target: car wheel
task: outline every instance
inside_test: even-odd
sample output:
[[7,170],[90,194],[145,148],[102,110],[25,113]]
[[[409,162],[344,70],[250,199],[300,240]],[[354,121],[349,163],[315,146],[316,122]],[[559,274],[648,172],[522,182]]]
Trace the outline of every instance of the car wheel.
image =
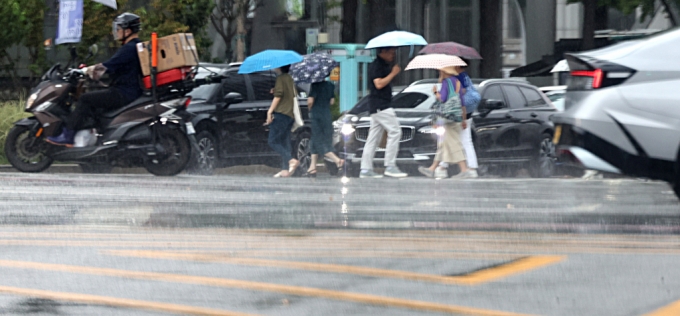
[[217,144],[215,136],[208,131],[201,131],[196,135],[197,150],[191,164],[190,168],[187,169],[187,173],[202,175],[212,175],[214,171],[217,160]]
[[535,157],[530,166],[529,171],[532,177],[537,178],[546,178],[550,177],[555,173],[556,163],[555,147],[552,141],[552,136],[545,132],[542,136],[537,157]]
[[300,163],[299,167],[294,172],[293,176],[299,176],[303,172],[309,169],[311,161],[311,134],[306,131],[301,131],[296,138],[293,147],[293,155]]

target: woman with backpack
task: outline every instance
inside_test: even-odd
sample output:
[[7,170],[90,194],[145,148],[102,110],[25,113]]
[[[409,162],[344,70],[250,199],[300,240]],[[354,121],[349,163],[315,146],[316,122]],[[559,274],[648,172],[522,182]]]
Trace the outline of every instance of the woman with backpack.
[[[464,106],[460,106],[462,111],[461,122],[447,121],[443,124],[444,130],[444,134],[440,143],[433,163],[429,168],[423,167],[419,167],[419,171],[426,176],[440,179],[448,177],[448,165],[452,163],[458,163],[461,172],[452,178],[468,178],[471,174],[467,167],[465,155],[461,140],[461,132],[467,127],[467,123],[464,119],[467,115]],[[461,82],[455,77],[459,74],[454,67],[446,67],[439,70],[440,74],[441,89],[438,92],[436,86],[433,87],[433,91],[440,102],[445,103],[453,98],[458,98],[457,102],[460,104],[460,100]]]

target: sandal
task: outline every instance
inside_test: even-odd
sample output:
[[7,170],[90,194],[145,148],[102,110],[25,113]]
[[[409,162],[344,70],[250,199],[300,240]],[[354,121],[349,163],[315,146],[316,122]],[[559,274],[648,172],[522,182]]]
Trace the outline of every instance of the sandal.
[[287,172],[284,170],[283,170],[279,172],[272,177],[276,178],[285,177],[289,177],[290,175],[290,173],[289,173],[286,175],[283,174]]
[[304,177],[316,178],[317,174],[317,170],[315,169],[311,170],[309,170],[302,175]]
[[289,165],[289,169],[288,171],[291,175],[296,171],[300,164],[300,162],[299,160],[295,160],[296,162],[291,164],[290,162]]

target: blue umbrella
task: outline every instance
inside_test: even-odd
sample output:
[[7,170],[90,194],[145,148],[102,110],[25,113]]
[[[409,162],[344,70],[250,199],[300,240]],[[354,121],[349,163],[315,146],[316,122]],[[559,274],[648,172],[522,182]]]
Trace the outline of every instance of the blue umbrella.
[[364,48],[369,49],[384,47],[414,46],[415,45],[428,45],[427,41],[420,35],[409,32],[403,31],[391,31],[378,36],[370,40]]
[[328,77],[333,69],[338,66],[338,62],[333,59],[329,54],[320,52],[303,56],[304,60],[303,61],[292,65],[290,70],[290,74],[294,80],[299,83],[312,83],[324,81],[326,77]]
[[303,60],[303,57],[299,54],[293,51],[287,50],[266,50],[246,58],[239,68],[238,74],[245,74],[272,70],[280,67],[297,63]]

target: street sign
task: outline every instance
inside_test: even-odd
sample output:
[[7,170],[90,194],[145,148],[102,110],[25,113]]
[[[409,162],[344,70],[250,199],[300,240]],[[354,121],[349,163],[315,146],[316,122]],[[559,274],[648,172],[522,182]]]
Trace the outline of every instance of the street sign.
[[57,45],[67,43],[77,43],[81,41],[82,34],[83,12],[83,0],[61,0],[59,10],[59,20],[58,24],[57,37],[55,42]]
[[331,71],[330,78],[331,81],[339,81],[340,79],[340,66],[336,67]]

